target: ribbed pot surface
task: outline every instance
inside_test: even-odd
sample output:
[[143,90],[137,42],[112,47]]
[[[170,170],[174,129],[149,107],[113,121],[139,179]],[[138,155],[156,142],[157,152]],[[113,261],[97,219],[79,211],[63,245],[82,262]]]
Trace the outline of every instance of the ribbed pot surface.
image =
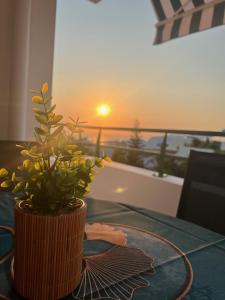
[[71,293],[76,288],[80,281],[82,268],[83,242],[86,213],[86,204],[83,202],[82,206],[71,212],[56,216],[43,216],[25,212],[18,204],[15,209],[15,240],[14,273],[14,285],[15,289],[19,294],[28,299],[41,300],[53,300],[61,298]]

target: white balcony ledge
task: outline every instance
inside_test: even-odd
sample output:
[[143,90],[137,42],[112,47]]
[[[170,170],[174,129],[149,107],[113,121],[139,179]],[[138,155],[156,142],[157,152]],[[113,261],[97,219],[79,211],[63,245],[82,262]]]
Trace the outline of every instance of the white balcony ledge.
[[169,176],[162,178],[156,177],[154,172],[148,170],[114,162],[110,163],[106,163],[105,168],[99,172],[91,186],[91,191],[90,196],[101,200],[106,200],[124,203],[146,208],[173,216],[175,216],[177,211],[178,206],[183,183],[183,179],[173,176]]

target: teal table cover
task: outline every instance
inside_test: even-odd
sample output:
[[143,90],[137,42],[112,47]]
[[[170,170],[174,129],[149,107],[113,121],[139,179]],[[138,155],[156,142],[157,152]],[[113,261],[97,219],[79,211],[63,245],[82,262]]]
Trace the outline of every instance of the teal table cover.
[[[225,300],[225,236],[221,235],[185,221],[149,210],[128,205],[106,201],[91,199],[87,199],[88,208],[87,219],[88,222],[100,222],[126,225],[139,228],[156,234],[166,239],[174,244],[182,250],[186,255],[191,263],[193,271],[193,283],[191,288],[185,299],[188,300]],[[179,276],[175,279],[167,280],[163,277],[165,273],[164,268],[168,268],[177,262],[171,260],[164,266],[156,267],[156,273],[150,277],[150,287],[136,290],[133,297],[134,300],[146,300],[150,299],[157,300],[172,300],[177,298],[169,292],[175,287],[169,285],[178,284]],[[0,225],[9,226],[14,227],[14,201],[11,193],[0,192]],[[22,299],[9,289],[7,283],[8,277],[9,261],[0,266],[0,293],[4,293],[14,299]],[[8,250],[12,242],[10,236],[4,233],[0,233],[0,256]],[[102,247],[97,240],[94,247]],[[73,299],[71,295],[65,299]]]

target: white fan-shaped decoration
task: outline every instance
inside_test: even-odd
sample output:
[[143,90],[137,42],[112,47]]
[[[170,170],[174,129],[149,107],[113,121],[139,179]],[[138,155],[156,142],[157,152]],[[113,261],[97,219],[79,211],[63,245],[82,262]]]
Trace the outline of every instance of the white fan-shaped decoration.
[[123,246],[115,246],[103,253],[91,256],[87,256],[83,259],[85,265],[83,275],[79,287],[74,291],[73,296],[74,299],[84,300],[93,299],[103,299],[126,300],[131,299],[135,289],[149,286],[149,282],[140,275],[146,272],[151,274],[155,272],[152,265],[153,259],[145,255],[143,251],[139,249],[125,247]]

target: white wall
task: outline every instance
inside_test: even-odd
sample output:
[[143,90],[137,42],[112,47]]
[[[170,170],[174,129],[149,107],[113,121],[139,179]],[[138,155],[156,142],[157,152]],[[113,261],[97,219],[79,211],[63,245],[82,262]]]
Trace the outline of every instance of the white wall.
[[0,3],[0,139],[8,139],[8,111],[10,95],[10,77],[11,62],[10,60],[11,56],[11,52],[12,34],[11,36],[12,20],[13,20],[11,16],[12,8],[12,4],[13,4],[11,0],[1,0]]
[[1,70],[0,74],[0,124],[1,128],[0,133],[0,139],[19,140],[30,140],[33,135],[33,127],[35,123],[31,109],[32,107],[30,89],[37,89],[44,81],[48,81],[51,89],[53,64],[54,42],[55,30],[56,0],[0,0],[0,18],[1,22],[0,31],[0,66]]
[[183,183],[183,179],[172,176],[161,178],[154,176],[154,172],[147,170],[122,164],[113,162],[114,163],[106,163],[105,168],[98,170],[98,174],[91,185],[91,191],[90,196],[101,200],[106,200],[125,203],[154,210],[160,212],[173,216],[175,216],[177,211],[178,206]]

